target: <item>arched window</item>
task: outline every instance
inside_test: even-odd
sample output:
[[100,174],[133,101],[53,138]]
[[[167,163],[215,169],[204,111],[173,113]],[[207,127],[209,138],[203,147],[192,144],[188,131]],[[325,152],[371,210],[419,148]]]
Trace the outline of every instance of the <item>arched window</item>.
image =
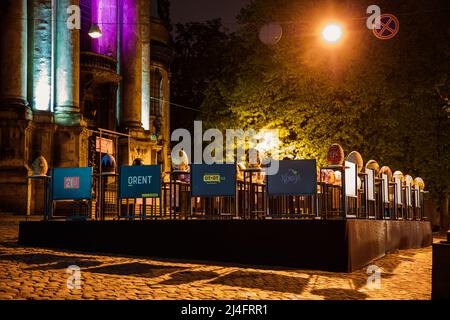
[[92,23],[92,1],[88,0],[80,0],[79,5],[81,13],[81,20],[80,41],[81,51],[91,51],[91,45],[92,39],[88,34],[90,28]]
[[151,90],[150,95],[151,93],[150,114],[152,116],[157,116],[162,115],[163,95],[163,78],[161,72],[157,69],[153,69],[151,73]]
[[157,111],[158,114],[162,116],[163,114],[164,96],[164,90],[163,92],[164,87],[164,83],[162,75],[161,76],[161,77],[159,89],[159,95],[161,100],[159,102],[159,107]]
[[151,3],[151,13],[152,17],[160,18],[159,17],[159,5],[158,0],[152,0]]

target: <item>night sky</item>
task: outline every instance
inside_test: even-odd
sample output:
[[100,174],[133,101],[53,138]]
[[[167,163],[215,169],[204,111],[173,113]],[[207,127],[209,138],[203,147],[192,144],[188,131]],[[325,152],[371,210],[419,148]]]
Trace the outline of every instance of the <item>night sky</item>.
[[217,18],[221,18],[224,26],[233,31],[236,27],[235,18],[238,14],[241,8],[251,2],[251,0],[171,0],[171,18],[173,23],[184,23],[193,21],[196,22],[201,22]]

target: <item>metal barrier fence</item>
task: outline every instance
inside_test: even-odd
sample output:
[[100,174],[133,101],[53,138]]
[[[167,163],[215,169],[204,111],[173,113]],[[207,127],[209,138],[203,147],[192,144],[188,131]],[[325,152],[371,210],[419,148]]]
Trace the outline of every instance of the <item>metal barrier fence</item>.
[[53,194],[51,176],[45,176],[45,219],[85,219],[90,220],[127,219],[291,219],[379,219],[402,220],[427,220],[423,209],[424,192],[419,189],[393,183],[388,183],[388,190],[384,190],[383,180],[379,178],[374,178],[373,195],[368,196],[372,189],[366,174],[362,173],[358,175],[361,182],[357,189],[357,196],[347,196],[344,189],[345,181],[338,183],[330,183],[321,179],[317,183],[317,193],[310,195],[278,195],[269,193],[267,179],[262,175],[261,170],[245,170],[240,175],[236,175],[235,194],[227,196],[192,196],[190,172],[171,172],[169,181],[160,181],[161,192],[158,196],[138,198],[120,198],[120,175],[113,173],[91,174],[92,197],[69,200],[64,198],[55,200],[48,194]]

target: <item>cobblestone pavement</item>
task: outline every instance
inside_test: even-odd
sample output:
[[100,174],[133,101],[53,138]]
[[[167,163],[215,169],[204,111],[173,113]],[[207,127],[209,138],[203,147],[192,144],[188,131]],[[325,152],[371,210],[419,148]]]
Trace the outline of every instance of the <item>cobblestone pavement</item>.
[[[266,268],[237,265],[127,257],[111,255],[87,254],[63,251],[21,247],[17,245],[18,225],[19,218],[2,215],[0,219],[0,299],[203,299],[397,299],[431,299],[431,267],[432,253],[431,248],[407,250],[396,252],[374,262],[381,270],[381,289],[371,289],[367,287],[367,267],[350,274],[280,268]],[[71,276],[66,270],[71,265],[80,266],[81,284],[80,289],[68,289],[67,281]]]

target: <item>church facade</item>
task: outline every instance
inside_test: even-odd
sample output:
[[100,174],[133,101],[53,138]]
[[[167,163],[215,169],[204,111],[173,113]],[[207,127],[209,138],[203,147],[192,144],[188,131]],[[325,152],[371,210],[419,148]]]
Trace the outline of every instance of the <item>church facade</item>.
[[61,167],[93,167],[96,174],[101,173],[101,158],[107,153],[115,158],[117,165],[130,165],[138,158],[146,164],[160,164],[165,172],[170,169],[170,64],[172,57],[170,25],[166,0],[2,0],[0,14],[4,24],[0,44],[0,211],[22,213],[34,211],[33,200],[42,189],[26,177],[33,174],[32,168],[34,160],[41,156],[45,158],[50,168]]

